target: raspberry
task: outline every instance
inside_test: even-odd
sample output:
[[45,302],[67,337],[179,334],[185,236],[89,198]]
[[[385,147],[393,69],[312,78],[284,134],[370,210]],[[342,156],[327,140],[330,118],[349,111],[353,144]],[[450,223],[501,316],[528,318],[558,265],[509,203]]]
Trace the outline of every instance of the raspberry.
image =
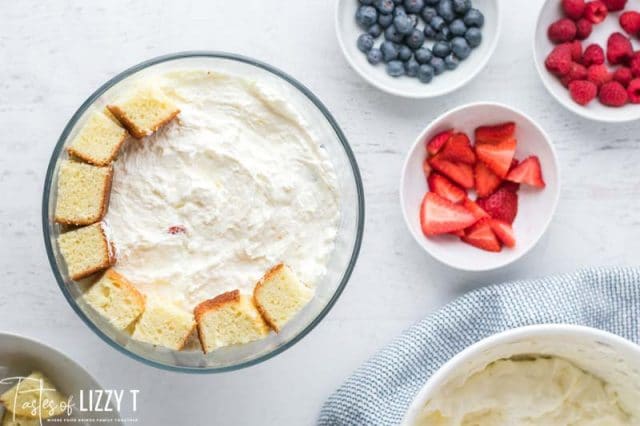
[[640,79],[633,79],[629,84],[627,90],[628,95],[629,99],[630,102],[636,104],[640,103]]
[[593,65],[587,68],[587,79],[595,84],[599,87],[606,83],[610,82],[612,80],[612,76],[605,64],[599,65]]
[[640,13],[633,11],[623,12],[619,18],[619,22],[621,26],[628,34],[633,35],[638,35],[640,32]]
[[571,66],[569,73],[562,77],[561,81],[564,86],[568,86],[570,82],[578,80],[587,80],[587,69],[582,65],[574,62]]
[[571,53],[572,59],[575,62],[580,63],[582,60],[582,44],[578,39],[570,43],[566,43],[569,45]]
[[640,52],[639,52],[634,53],[634,54],[629,62],[630,68],[632,73],[634,77],[640,77]]
[[624,9],[627,2],[627,0],[602,0],[605,5],[609,11],[619,11]]
[[584,17],[592,23],[594,24],[598,24],[603,21],[606,17],[608,13],[608,9],[602,1],[596,0],[590,2],[586,4],[584,13]]
[[624,86],[624,88],[628,86],[633,77],[632,73],[630,69],[626,67],[621,67],[617,69],[616,70],[613,75],[613,80],[618,82]]
[[572,19],[577,20],[581,18],[584,12],[585,8],[585,0],[562,0],[562,7],[564,12],[567,17]]
[[603,84],[599,92],[599,98],[601,103],[607,106],[615,107],[619,107],[625,105],[628,100],[628,96],[627,91],[620,83],[612,81],[607,83]]
[[545,61],[545,65],[548,70],[554,74],[561,76],[565,75],[570,71],[572,62],[571,54],[571,50],[568,44],[562,44],[554,48],[547,57]]
[[597,86],[593,83],[589,81],[583,80],[572,81],[569,85],[569,91],[572,98],[575,102],[581,105],[586,105],[590,102],[597,96],[598,90]]
[[626,63],[630,60],[633,55],[633,50],[631,42],[626,36],[619,32],[615,32],[609,36],[607,43],[607,59],[610,64],[614,65]]
[[591,65],[599,65],[604,64],[605,58],[603,48],[596,44],[591,44],[585,49],[584,54],[582,58],[582,62],[587,68]]
[[576,38],[580,40],[584,40],[584,39],[588,38],[592,31],[592,23],[586,19],[582,18],[577,21],[576,26]]
[[574,40],[576,35],[577,30],[576,25],[571,19],[563,18],[551,24],[548,29],[548,37],[552,42],[557,43],[569,42]]

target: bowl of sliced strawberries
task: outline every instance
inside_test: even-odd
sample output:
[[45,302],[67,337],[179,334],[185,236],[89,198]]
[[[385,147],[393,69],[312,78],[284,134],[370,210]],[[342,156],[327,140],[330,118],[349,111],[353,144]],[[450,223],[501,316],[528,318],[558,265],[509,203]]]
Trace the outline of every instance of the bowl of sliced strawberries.
[[436,259],[456,269],[471,271],[490,270],[505,266],[518,259],[534,247],[548,227],[556,208],[559,196],[559,171],[556,153],[547,134],[528,116],[507,106],[493,103],[477,103],[463,106],[448,112],[435,120],[419,135],[408,154],[402,171],[400,195],[404,218],[410,231],[420,246]]

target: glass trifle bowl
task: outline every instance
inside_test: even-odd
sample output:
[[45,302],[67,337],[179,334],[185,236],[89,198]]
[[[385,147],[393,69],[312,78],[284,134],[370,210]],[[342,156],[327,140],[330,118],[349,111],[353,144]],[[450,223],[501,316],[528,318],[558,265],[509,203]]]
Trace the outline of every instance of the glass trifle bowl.
[[[364,223],[364,199],[362,183],[355,157],[339,126],[326,108],[311,91],[290,76],[267,64],[248,58],[231,54],[212,52],[185,52],[155,58],[129,68],[104,84],[83,103],[66,125],[53,151],[46,175],[42,211],[43,229],[46,249],[53,273],[62,292],[71,306],[82,320],[109,345],[135,359],[156,367],[182,372],[197,373],[209,373],[233,370],[259,363],[289,348],[313,329],[325,316],[337,300],[347,283],[356,262],[362,239]],[[68,228],[55,222],[54,217],[57,198],[58,173],[61,163],[69,158],[66,149],[90,113],[103,108],[121,93],[136,83],[163,73],[185,69],[210,70],[262,82],[284,96],[306,123],[311,123],[315,138],[331,163],[335,176],[339,217],[334,243],[326,264],[326,271],[315,281],[315,297],[278,333],[270,333],[266,338],[245,344],[224,347],[206,354],[194,347],[178,351],[134,340],[129,332],[117,330],[81,297],[97,278],[94,276],[77,281],[71,279],[58,244],[58,236]]]

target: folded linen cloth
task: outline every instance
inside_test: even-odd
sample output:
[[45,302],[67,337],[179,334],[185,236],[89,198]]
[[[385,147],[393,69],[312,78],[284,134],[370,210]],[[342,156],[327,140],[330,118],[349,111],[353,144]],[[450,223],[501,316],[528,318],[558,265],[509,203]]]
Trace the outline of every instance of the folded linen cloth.
[[637,343],[640,341],[640,269],[626,268],[594,268],[579,271],[575,273],[540,279],[520,281],[486,287],[468,293],[411,327],[358,369],[324,404],[318,420],[318,425],[396,425],[400,423],[413,399],[431,375],[443,364],[466,347],[493,334],[521,326],[546,323],[567,323],[594,327],[619,335]]

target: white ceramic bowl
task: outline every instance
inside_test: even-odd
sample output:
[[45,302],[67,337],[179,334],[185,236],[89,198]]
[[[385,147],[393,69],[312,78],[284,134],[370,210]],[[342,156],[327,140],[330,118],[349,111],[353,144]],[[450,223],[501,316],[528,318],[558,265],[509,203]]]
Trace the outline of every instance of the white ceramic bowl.
[[[549,324],[528,326],[511,330],[494,335],[466,348],[442,366],[427,382],[414,399],[406,414],[402,424],[406,426],[414,425],[419,414],[427,401],[438,394],[442,388],[452,381],[461,380],[478,371],[495,361],[519,355],[542,355],[562,357],[620,390],[621,402],[627,406],[637,410],[637,402],[640,398],[640,346],[614,334],[592,328],[572,325]],[[632,397],[627,400],[626,396]]]
[[[484,271],[502,267],[518,259],[530,250],[539,240],[549,225],[557,205],[560,189],[560,181],[558,163],[555,150],[547,134],[528,116],[507,106],[493,103],[476,103],[462,106],[446,113],[433,121],[417,138],[407,155],[401,175],[400,199],[405,221],[411,233],[420,246],[432,256],[446,265],[457,269],[469,271]],[[463,243],[453,236],[445,235],[428,238],[422,233],[419,216],[421,202],[428,188],[422,165],[426,157],[425,141],[442,131],[452,128],[464,132],[472,138],[476,127],[496,123],[512,121],[517,124],[516,135],[518,142],[515,158],[522,159],[532,154],[539,157],[546,186],[543,190],[535,189],[522,185],[519,194],[518,214],[513,225],[517,241],[516,248],[505,248],[499,253],[488,252]]]
[[[335,22],[338,41],[345,57],[353,69],[372,85],[388,93],[408,98],[429,98],[443,95],[451,92],[463,86],[473,79],[484,67],[493,53],[497,44],[501,26],[499,2],[495,0],[472,0],[473,7],[479,9],[485,17],[485,22],[482,30],[483,40],[480,46],[474,49],[469,57],[461,63],[455,71],[446,72],[434,78],[430,84],[424,84],[415,78],[403,77],[395,78],[388,75],[383,64],[375,66],[368,63],[366,55],[359,51],[356,44],[358,36],[364,32],[357,24],[355,20],[355,14],[359,4],[358,0],[337,0]],[[428,47],[433,43],[427,42]]]
[[[554,22],[564,16],[561,7],[561,0],[546,0],[539,13],[534,38],[534,58],[537,70],[544,85],[554,98],[569,110],[587,119],[605,122],[626,122],[640,119],[640,105],[629,104],[620,108],[615,108],[604,106],[596,99],[586,106],[582,106],[574,102],[571,98],[568,89],[563,86],[558,78],[551,74],[545,67],[545,59],[555,45],[547,38],[547,29]],[[597,43],[606,50],[606,43],[610,34],[617,31],[624,33],[618,22],[618,18],[621,12],[610,13],[602,23],[593,26],[593,31],[589,38],[583,41],[583,48],[592,43]],[[640,10],[640,1],[632,0],[628,3],[627,10]],[[640,44],[636,38],[631,38],[635,50],[640,49]]]
[[[82,389],[83,407],[89,407],[89,390],[102,390],[102,388],[91,375],[75,362],[57,350],[36,341],[19,336],[0,332],[0,381],[7,381],[11,378],[28,376],[33,371],[40,371],[53,382],[58,390],[66,396],[72,397],[76,407],[71,414],[70,418],[60,417],[63,423],[71,420],[74,424],[83,425],[93,424],[98,421],[106,422],[110,424],[121,424],[119,415],[116,411],[108,412],[93,412],[79,413],[79,407]],[[0,384],[0,394],[12,387],[11,383]],[[110,403],[111,409],[115,408]],[[129,393],[125,388],[124,392]]]

